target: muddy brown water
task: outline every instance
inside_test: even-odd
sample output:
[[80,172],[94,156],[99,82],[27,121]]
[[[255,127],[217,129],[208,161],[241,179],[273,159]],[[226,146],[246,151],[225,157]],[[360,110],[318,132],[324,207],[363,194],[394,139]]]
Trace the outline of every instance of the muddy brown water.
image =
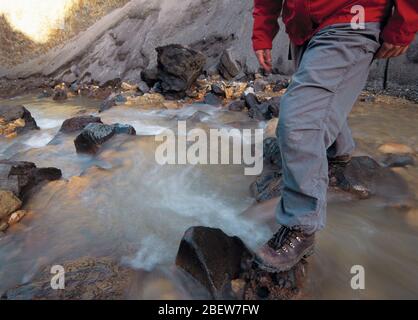
[[[85,256],[111,257],[140,270],[141,275],[131,292],[134,298],[186,298],[204,296],[196,286],[185,284],[185,278],[173,270],[172,266],[183,233],[190,226],[201,225],[220,228],[230,235],[238,235],[253,249],[268,239],[274,227],[274,209],[277,199],[259,205],[249,196],[249,186],[255,177],[245,176],[242,165],[158,165],[154,158],[156,144],[154,136],[169,128],[175,128],[178,120],[189,119],[187,128],[264,128],[266,124],[249,121],[245,113],[235,113],[203,105],[186,106],[179,110],[143,110],[137,107],[118,106],[100,115],[104,123],[128,123],[136,128],[138,136],[117,136],[104,145],[97,156],[76,155],[73,143],[74,134],[54,138],[64,120],[75,115],[97,113],[98,102],[86,99],[74,99],[63,103],[27,96],[6,101],[0,99],[0,104],[23,104],[30,110],[41,129],[13,139],[0,140],[0,157],[34,162],[39,166],[53,166],[62,169],[64,178],[45,186],[30,198],[24,207],[32,212],[0,238],[0,292],[30,280],[41,267]],[[394,194],[392,185],[388,196],[359,201],[344,194],[330,193],[327,228],[318,235],[317,255],[310,259],[308,279],[304,295],[308,298],[372,298],[416,298],[418,294],[418,205],[414,198],[407,205],[399,204],[398,198],[403,194]],[[380,97],[374,103],[358,103],[349,119],[358,145],[357,154],[367,154],[379,159],[378,147],[383,143],[392,142],[404,143],[418,151],[417,105],[400,99]],[[350,285],[351,269],[355,265],[362,265],[366,271],[365,290],[353,290]],[[416,199],[418,191],[418,167],[395,169],[405,178]]]

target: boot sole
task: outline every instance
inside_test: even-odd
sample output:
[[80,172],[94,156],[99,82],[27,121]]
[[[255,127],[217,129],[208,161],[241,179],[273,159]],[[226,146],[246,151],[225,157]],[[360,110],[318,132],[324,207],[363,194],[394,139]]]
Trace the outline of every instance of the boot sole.
[[305,259],[309,257],[315,253],[313,244],[312,246],[308,247],[298,258],[294,260],[290,263],[280,266],[275,267],[267,265],[266,265],[256,257],[255,261],[260,269],[272,273],[282,272],[286,272],[293,268],[295,265],[303,259]]

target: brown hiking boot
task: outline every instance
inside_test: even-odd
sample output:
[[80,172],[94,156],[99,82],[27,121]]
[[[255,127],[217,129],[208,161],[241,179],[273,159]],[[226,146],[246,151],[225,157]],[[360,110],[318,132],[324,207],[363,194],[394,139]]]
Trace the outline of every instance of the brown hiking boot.
[[281,272],[290,270],[294,266],[303,258],[306,258],[314,253],[314,246],[315,234],[307,234],[296,228],[290,228],[283,226],[279,230],[267,243],[258,250],[256,254],[257,256],[256,260],[260,268],[269,272]]

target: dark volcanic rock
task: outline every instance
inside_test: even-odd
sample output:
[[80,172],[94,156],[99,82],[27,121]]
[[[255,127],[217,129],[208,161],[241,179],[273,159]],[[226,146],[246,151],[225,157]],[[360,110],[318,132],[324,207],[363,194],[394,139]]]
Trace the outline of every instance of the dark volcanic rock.
[[415,160],[413,156],[410,154],[389,154],[382,160],[383,164],[387,167],[404,167],[409,165],[413,166],[415,164]]
[[190,274],[207,288],[216,300],[225,297],[229,297],[231,293],[230,282],[239,276],[243,260],[251,258],[252,255],[241,240],[236,237],[229,237],[219,229],[215,229],[202,227],[194,227],[187,230],[181,242],[176,260],[176,265]]
[[150,87],[152,88],[158,81],[158,72],[157,68],[153,68],[151,69],[147,69],[141,72],[141,77],[144,82]]
[[274,137],[269,137],[271,138],[266,138],[263,143],[264,160],[266,164],[273,165],[276,169],[280,169],[282,168],[282,164],[280,148],[278,143],[278,139]]
[[244,110],[246,106],[245,101],[241,100],[234,100],[236,101],[232,101],[228,106],[228,109],[231,111],[238,111],[236,112],[242,111]]
[[226,96],[226,93],[224,88],[220,85],[215,83],[216,84],[212,84],[211,89],[212,93],[223,98],[227,97]]
[[84,129],[77,137],[74,141],[75,146],[78,153],[96,153],[99,149],[101,145],[110,139],[116,134],[123,134],[136,135],[136,131],[132,126],[119,124],[110,125],[99,123],[89,123]]
[[336,164],[330,164],[330,185],[354,194],[363,199],[369,198],[373,195],[392,196],[398,194],[408,195],[409,190],[407,184],[401,177],[388,168],[380,166],[374,159],[366,156],[359,157],[353,157],[351,161],[346,165]]
[[206,58],[203,54],[192,49],[181,45],[170,45],[156,48],[158,55],[158,78],[161,83],[162,92],[164,93],[178,97],[184,97],[186,92],[196,80],[201,75],[206,62]]
[[242,69],[240,61],[237,58],[231,49],[226,49],[223,53],[220,59],[219,67],[218,68],[220,73],[225,79],[230,80],[239,75]]
[[208,289],[215,299],[246,299],[250,300],[269,299],[275,300],[280,299],[293,299],[299,296],[303,287],[306,276],[306,263],[304,259],[288,272],[276,273],[270,273],[260,270],[253,260],[254,255],[238,237],[229,237],[222,230],[203,227],[194,227],[185,232],[176,259],[176,265],[187,272]]
[[251,184],[250,189],[251,195],[257,200],[255,201],[261,202],[269,200],[273,198],[279,197],[281,195],[282,183],[282,176],[280,172],[276,171],[271,172],[263,173]]
[[218,106],[222,105],[222,99],[218,96],[212,93],[207,93],[209,94],[206,94],[203,101],[204,103],[209,105]]
[[123,134],[132,135],[136,135],[136,130],[130,125],[125,124],[121,124],[117,123],[112,125],[114,129],[116,134]]
[[104,124],[96,123],[92,123],[87,125],[84,129],[77,137],[74,142],[75,143],[76,151],[79,153],[96,153],[101,145],[107,141],[115,135],[115,130],[113,126]]
[[60,132],[66,133],[70,133],[82,130],[89,124],[92,123],[102,123],[101,119],[99,117],[95,117],[90,115],[91,116],[83,116],[75,117],[65,120],[62,125],[60,129]]
[[279,113],[280,105],[280,97],[274,97],[267,101],[260,103],[255,94],[250,93],[245,95],[245,99],[246,105],[249,110],[249,117],[259,120],[269,120],[274,117],[278,117]]
[[35,164],[30,162],[18,161],[0,160],[0,189],[11,191],[17,196],[21,198],[23,197],[34,187],[45,181],[59,180],[62,176],[61,170],[54,168],[37,168]]
[[35,277],[31,282],[23,284],[15,288],[7,290],[1,297],[2,300],[109,300],[122,299],[126,297],[126,290],[135,277],[135,272],[129,268],[121,266],[110,259],[106,258],[102,258],[98,259],[86,257],[73,261],[66,262],[62,264],[65,272],[65,290],[54,290],[51,286],[51,281],[53,274],[51,274],[51,266],[47,266],[40,272]]
[[[1,131],[7,131],[7,126],[13,125],[12,123],[17,121],[18,122],[22,119],[21,123],[14,125],[13,128],[10,128],[10,131],[16,132],[17,134],[25,132],[29,130],[38,130],[39,128],[36,123],[35,119],[34,119],[29,111],[23,106],[13,106],[8,105],[4,106],[0,106],[0,128],[5,128]],[[0,132],[0,135],[2,135],[2,132]]]

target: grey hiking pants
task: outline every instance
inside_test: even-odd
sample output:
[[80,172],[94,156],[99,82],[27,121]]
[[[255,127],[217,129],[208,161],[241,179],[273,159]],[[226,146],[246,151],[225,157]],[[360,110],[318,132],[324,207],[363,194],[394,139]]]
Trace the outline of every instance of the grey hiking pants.
[[367,23],[365,30],[353,30],[349,24],[338,24],[327,27],[318,32],[305,46],[296,48],[294,56],[297,68],[287,91],[281,101],[279,124],[276,131],[280,145],[283,168],[283,184],[282,197],[279,203],[276,214],[279,224],[290,227],[300,226],[309,233],[320,230],[325,227],[328,183],[328,166],[327,155],[331,157],[353,153],[355,145],[347,121],[350,111],[365,85],[373,58],[380,46],[379,37],[381,28],[379,23]]

